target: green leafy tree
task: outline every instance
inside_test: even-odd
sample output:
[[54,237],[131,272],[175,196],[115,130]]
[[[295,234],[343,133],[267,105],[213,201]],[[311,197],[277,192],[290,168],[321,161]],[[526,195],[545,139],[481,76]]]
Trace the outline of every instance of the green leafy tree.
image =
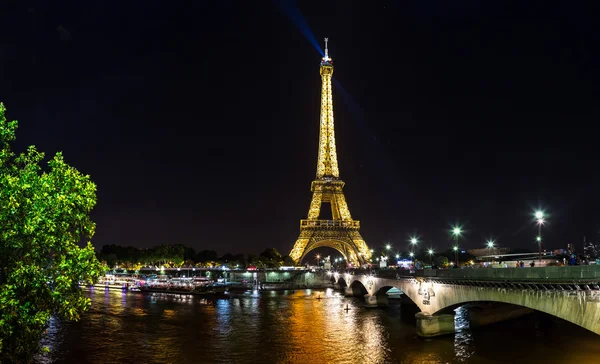
[[445,256],[443,256],[439,255],[441,256],[436,256],[434,260],[438,267],[444,267],[444,268],[448,267],[449,263],[449,261],[447,257]]
[[289,256],[285,256],[283,260],[283,264],[286,266],[296,266],[296,264],[294,260]]
[[78,320],[80,316],[90,305],[90,300],[84,296],[78,285],[79,281],[92,282],[102,273],[102,266],[96,258],[92,245],[88,242],[84,249],[77,246],[82,240],[91,238],[96,227],[88,216],[96,202],[95,186],[88,176],[82,174],[65,162],[61,153],[57,153],[48,163],[48,168],[41,167],[45,155],[32,146],[24,153],[17,156],[11,149],[17,127],[17,121],[6,122],[4,105],[0,103],[0,362],[28,362],[38,350],[41,337],[52,315],[68,320]]

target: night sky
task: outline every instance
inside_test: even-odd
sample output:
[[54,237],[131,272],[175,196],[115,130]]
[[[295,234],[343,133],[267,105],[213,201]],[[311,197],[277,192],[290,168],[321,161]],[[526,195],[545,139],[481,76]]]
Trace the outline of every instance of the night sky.
[[287,255],[299,234],[299,221],[307,215],[316,168],[320,98],[319,53],[310,38],[330,38],[330,54],[335,64],[334,104],[338,155],[346,197],[353,217],[360,220],[367,245],[379,250],[388,241],[403,251],[410,234],[419,234],[423,245],[441,250],[450,247],[449,224],[460,223],[467,229],[461,247],[483,247],[485,239],[493,235],[498,245],[536,249],[531,211],[540,206],[549,213],[549,225],[543,229],[547,247],[558,248],[572,241],[580,251],[583,236],[596,241],[600,230],[599,95],[600,73],[598,9],[570,3],[554,7],[539,1],[303,1],[298,3],[273,1],[143,1],[16,1],[0,7],[0,100],[6,104],[9,119],[19,119],[18,151],[33,143],[49,156],[62,149],[69,163],[91,176],[98,186],[98,204],[92,215],[98,226],[94,245],[115,244],[148,247],[164,243],[181,243],[222,253],[257,253],[271,246]]

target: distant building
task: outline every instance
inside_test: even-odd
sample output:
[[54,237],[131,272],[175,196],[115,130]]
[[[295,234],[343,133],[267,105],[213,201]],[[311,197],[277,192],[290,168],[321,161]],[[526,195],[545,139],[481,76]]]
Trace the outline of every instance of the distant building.
[[477,249],[471,249],[467,250],[467,253],[475,257],[485,256],[496,255],[500,255],[507,254],[511,252],[511,248],[479,248]]

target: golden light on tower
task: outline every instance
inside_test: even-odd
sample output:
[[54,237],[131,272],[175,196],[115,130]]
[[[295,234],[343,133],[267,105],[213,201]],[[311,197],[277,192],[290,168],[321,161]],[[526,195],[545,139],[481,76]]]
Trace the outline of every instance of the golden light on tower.
[[[360,222],[352,218],[343,193],[344,182],[340,180],[335,139],[334,119],[332,95],[332,86],[333,62],[328,53],[328,38],[325,38],[325,54],[320,63],[320,72],[322,84],[321,93],[320,128],[316,178],[311,185],[312,196],[307,219],[301,220],[300,225],[300,234],[290,254],[291,258],[298,263],[312,250],[318,247],[325,246],[333,248],[339,251],[347,262],[356,266],[368,262],[372,255],[360,233]],[[319,219],[322,203],[329,203],[332,211],[332,220],[323,220]]]

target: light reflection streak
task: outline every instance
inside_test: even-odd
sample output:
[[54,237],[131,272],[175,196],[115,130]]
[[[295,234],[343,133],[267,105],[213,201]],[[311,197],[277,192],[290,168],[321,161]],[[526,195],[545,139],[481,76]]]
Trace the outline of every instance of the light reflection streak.
[[[298,290],[278,293],[234,294],[229,299],[213,300],[191,296],[180,296],[172,294],[154,294],[128,293],[124,307],[122,292],[96,292],[90,311],[84,315],[80,323],[56,325],[52,324],[45,339],[51,341],[52,353],[39,362],[136,362],[143,363],[166,362],[249,363],[404,363],[419,364],[464,362],[493,363],[497,350],[497,335],[490,335],[487,327],[472,331],[461,323],[467,319],[463,310],[457,310],[456,323],[459,330],[456,335],[425,340],[418,338],[415,332],[413,311],[390,300],[388,309],[366,309],[363,298],[346,298],[336,290],[312,291]],[[530,318],[522,324],[520,319],[495,326],[493,330],[504,330],[499,336],[510,338],[510,347],[503,349],[503,355],[514,358],[525,353],[531,353],[531,345],[544,345],[544,351],[535,353],[535,357],[550,362],[590,362],[600,354],[599,339],[593,334],[573,330],[573,325],[556,328],[561,324],[543,325],[536,329]],[[565,352],[558,343],[581,344],[582,350]],[[544,331],[543,343],[535,338],[535,330]],[[548,339],[557,343],[545,345]],[[344,311],[347,303],[350,310]]]
[[456,332],[454,336],[454,353],[455,357],[458,362],[465,362],[474,355],[473,335],[469,328],[469,322],[467,310],[463,305],[455,310],[455,328]]

